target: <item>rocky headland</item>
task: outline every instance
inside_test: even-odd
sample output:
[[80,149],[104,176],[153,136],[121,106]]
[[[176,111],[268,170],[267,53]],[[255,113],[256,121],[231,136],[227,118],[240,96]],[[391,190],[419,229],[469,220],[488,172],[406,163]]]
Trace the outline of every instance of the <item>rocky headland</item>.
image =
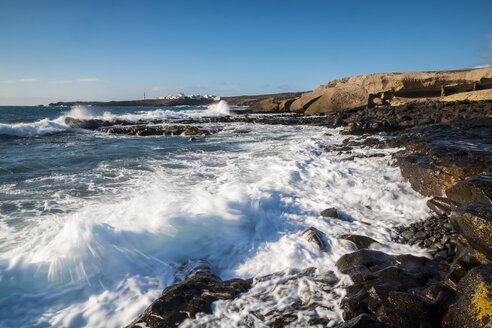
[[[268,97],[252,103],[248,112],[271,113],[267,115],[241,114],[195,120],[136,122],[67,119],[66,123],[74,127],[140,136],[151,135],[206,135],[217,132],[228,123],[243,122],[262,124],[313,125],[341,128],[340,133],[351,137],[324,150],[349,161],[361,156],[378,156],[378,152],[363,155],[356,150],[367,149],[399,148],[389,165],[398,165],[403,178],[418,192],[428,198],[427,206],[435,213],[424,221],[394,227],[395,235],[394,242],[426,248],[430,257],[420,257],[410,254],[390,255],[375,246],[380,242],[366,236],[353,234],[339,237],[353,244],[356,250],[340,257],[336,264],[338,271],[352,279],[339,303],[345,321],[335,324],[316,317],[317,300],[316,291],[310,300],[274,311],[254,314],[270,327],[281,327],[291,324],[302,311],[306,326],[371,327],[492,327],[492,68],[469,70],[377,74],[363,75],[333,81],[310,92],[285,98]],[[166,288],[158,299],[128,327],[176,327],[203,314],[211,313],[215,300],[233,300],[266,277],[222,281],[206,262],[183,263],[175,284]],[[314,282],[324,291],[334,287],[338,279],[336,273],[309,269],[293,273],[288,279],[279,279],[278,286],[302,280]],[[311,226],[301,234],[322,251],[326,248],[323,232]],[[321,212],[320,216],[345,219],[335,207]],[[204,123],[217,123],[212,130]],[[255,326],[252,322],[245,322],[243,326]],[[258,298],[270,297],[259,293]]]

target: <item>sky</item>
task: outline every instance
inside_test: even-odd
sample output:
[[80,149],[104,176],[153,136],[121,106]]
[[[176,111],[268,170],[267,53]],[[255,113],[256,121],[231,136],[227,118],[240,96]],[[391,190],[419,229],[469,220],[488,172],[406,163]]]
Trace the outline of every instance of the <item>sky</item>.
[[476,67],[492,64],[492,1],[395,1],[330,1],[326,0],[230,1],[142,1],[0,0],[0,105],[35,105],[58,101],[85,100],[126,100],[149,98],[182,92],[225,96],[311,90],[334,79],[361,74],[402,71],[425,71]]

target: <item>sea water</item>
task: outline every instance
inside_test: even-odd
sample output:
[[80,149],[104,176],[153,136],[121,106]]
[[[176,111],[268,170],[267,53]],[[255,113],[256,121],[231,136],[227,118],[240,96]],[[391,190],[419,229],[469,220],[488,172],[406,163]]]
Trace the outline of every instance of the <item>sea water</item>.
[[[310,298],[316,282],[283,284],[279,292],[278,281],[308,267],[335,271],[340,280],[339,284],[317,296],[319,302],[327,304],[326,311],[317,313],[335,323],[341,320],[339,305],[344,285],[351,283],[336,271],[335,262],[339,257],[354,250],[353,246],[338,239],[342,234],[353,233],[369,236],[379,241],[384,251],[391,254],[408,253],[426,255],[422,249],[392,243],[393,226],[425,218],[429,214],[424,199],[403,182],[398,167],[392,164],[391,154],[399,149],[376,150],[358,149],[356,153],[382,153],[386,156],[346,159],[350,156],[324,150],[325,146],[340,144],[347,137],[338,135],[339,130],[316,126],[293,126],[238,123],[204,124],[212,128],[221,128],[220,133],[204,137],[164,136],[143,137],[120,135],[71,128],[64,123],[66,118],[142,121],[192,119],[230,114],[228,106],[224,102],[208,107],[0,107],[0,327],[119,327],[130,323],[168,286],[175,282],[180,265],[189,260],[207,260],[222,279],[260,277],[277,272],[271,279],[259,279],[248,293],[233,301],[216,301],[213,314],[187,321],[184,325],[207,324],[229,327],[258,308],[275,308],[294,298]],[[302,237],[301,232],[311,226],[324,232],[327,249],[323,252]],[[328,207],[336,207],[345,220],[322,217],[319,212]],[[266,303],[254,295],[269,291],[272,302]]]

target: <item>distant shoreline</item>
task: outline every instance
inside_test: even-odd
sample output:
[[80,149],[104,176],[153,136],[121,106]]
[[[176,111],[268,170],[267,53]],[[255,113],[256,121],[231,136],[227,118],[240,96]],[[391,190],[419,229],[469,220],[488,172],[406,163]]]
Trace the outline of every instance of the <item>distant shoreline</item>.
[[[192,99],[186,98],[184,99],[145,99],[139,100],[117,101],[75,101],[50,103],[49,106],[77,106],[75,105],[84,106],[150,106],[148,107],[157,106],[203,106],[218,102],[211,99]],[[286,99],[294,97],[298,97],[304,92],[293,92],[289,93],[270,94],[256,95],[248,95],[225,97],[220,98],[225,101],[230,105],[235,106],[248,106],[254,102],[272,97],[280,99]]]

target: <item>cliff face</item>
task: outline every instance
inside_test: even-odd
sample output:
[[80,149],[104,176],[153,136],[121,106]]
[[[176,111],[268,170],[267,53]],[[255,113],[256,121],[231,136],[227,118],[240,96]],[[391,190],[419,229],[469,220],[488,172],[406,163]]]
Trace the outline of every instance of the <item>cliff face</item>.
[[[442,71],[422,72],[382,73],[361,75],[335,80],[320,86],[314,90],[303,94],[297,99],[293,99],[288,109],[294,112],[299,112],[307,114],[326,113],[332,114],[337,112],[349,110],[367,106],[373,106],[382,105],[389,102],[395,98],[413,98],[442,97],[450,95],[455,95],[466,92],[475,92],[479,90],[492,89],[492,67],[485,68]],[[490,93],[482,93],[481,97],[487,97],[492,100]],[[262,103],[255,107],[255,111],[261,111]],[[468,95],[473,100],[474,94]]]
[[333,87],[341,83],[353,84],[361,86],[370,94],[377,94],[385,92],[391,92],[396,96],[409,97],[441,96],[442,87],[444,91],[454,93],[458,92],[471,91],[478,88],[483,89],[487,89],[492,88],[492,67],[486,68],[457,70],[424,72],[414,72],[392,73],[372,74],[355,76],[332,81],[325,85],[321,86],[317,89],[325,90]]

